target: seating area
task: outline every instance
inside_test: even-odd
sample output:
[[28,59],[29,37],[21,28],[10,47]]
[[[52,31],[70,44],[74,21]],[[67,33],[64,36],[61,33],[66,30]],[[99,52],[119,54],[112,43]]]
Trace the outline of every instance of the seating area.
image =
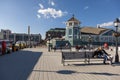
[[[105,57],[93,57],[94,53],[94,51],[82,51],[80,52],[81,51],[77,52],[73,51],[75,52],[72,51],[70,52],[62,52],[62,58],[61,62],[65,67],[65,62],[84,62],[86,64],[91,64],[92,61],[93,63],[93,61],[97,63],[99,61],[101,61],[103,64],[104,58]],[[108,59],[106,60],[109,61],[110,64],[112,64],[113,57],[111,57]]]
[[[62,58],[61,62],[65,67],[65,62],[77,62],[75,61],[80,62],[81,61],[86,62],[86,56],[84,52],[62,52]],[[83,60],[80,60],[81,59]]]

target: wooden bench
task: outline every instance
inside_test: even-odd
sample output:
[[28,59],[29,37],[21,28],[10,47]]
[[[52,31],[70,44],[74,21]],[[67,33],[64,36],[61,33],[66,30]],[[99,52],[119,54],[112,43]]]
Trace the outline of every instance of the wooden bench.
[[[88,62],[89,64],[94,61],[104,61],[104,57],[98,58],[100,57],[93,57],[93,53],[89,53],[88,55],[87,53]],[[110,64],[112,64],[113,57],[108,56],[111,58],[107,59],[107,63],[109,61]]]
[[[65,67],[65,62],[84,62],[85,64],[88,63],[86,64],[91,64],[91,61],[96,61],[94,62],[98,61],[102,61],[103,63],[104,58],[96,58],[92,57],[92,56],[94,52],[95,51],[83,51],[81,52],[62,52],[62,58],[61,62]],[[112,62],[113,61],[109,60],[107,61],[111,61]],[[113,63],[111,63],[111,64],[112,64]]]
[[84,62],[84,63],[88,62],[88,59],[87,54],[92,53],[94,52],[89,52],[83,51],[81,52],[62,52],[62,61],[61,61],[64,66],[65,64],[65,62]]

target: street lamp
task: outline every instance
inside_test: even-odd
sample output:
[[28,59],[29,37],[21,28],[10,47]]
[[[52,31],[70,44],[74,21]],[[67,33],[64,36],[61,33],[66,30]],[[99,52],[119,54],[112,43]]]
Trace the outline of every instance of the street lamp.
[[118,35],[117,37],[118,31],[118,27],[120,23],[120,21],[117,17],[116,20],[114,22],[114,27],[116,27],[116,37],[115,35],[116,39],[116,51],[115,58],[115,62],[119,62],[119,58],[118,51]]
[[48,34],[48,41],[49,39],[48,48],[48,52],[50,52],[50,34]]

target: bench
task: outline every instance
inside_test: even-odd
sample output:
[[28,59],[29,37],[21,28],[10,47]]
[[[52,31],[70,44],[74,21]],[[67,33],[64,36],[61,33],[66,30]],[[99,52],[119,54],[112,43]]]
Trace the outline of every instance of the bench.
[[[83,51],[81,52],[62,52],[62,58],[61,62],[65,67],[65,62],[84,62],[86,65],[86,63],[91,64],[91,61],[102,61],[103,63],[104,58],[96,58],[92,57],[92,56],[94,52],[92,51]],[[112,63],[112,61],[110,61],[113,59],[111,59],[109,60],[107,60],[111,62],[111,65]]]
[[89,52],[83,51],[81,52],[62,52],[62,61],[61,62],[64,66],[65,64],[65,62],[84,62],[84,63],[88,62],[88,59],[87,54],[92,53],[94,52]]
[[[87,56],[89,65],[91,61],[104,61],[104,57],[98,58],[100,57],[93,57],[93,53],[91,53],[87,54]],[[113,57],[111,56],[107,56],[110,58],[106,60],[109,61],[110,64],[112,64]]]

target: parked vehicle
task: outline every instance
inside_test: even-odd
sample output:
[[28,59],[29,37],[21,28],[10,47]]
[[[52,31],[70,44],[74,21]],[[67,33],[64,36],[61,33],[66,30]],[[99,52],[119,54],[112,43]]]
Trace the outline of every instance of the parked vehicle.
[[12,44],[16,45],[15,46],[15,51],[18,51],[20,48],[19,43],[17,42]]
[[23,48],[27,48],[27,45],[25,41],[21,41],[22,47]]
[[15,44],[16,50],[23,49],[27,47],[26,42],[24,41],[17,41]]
[[4,41],[5,47],[4,53],[10,53],[12,50],[12,42],[8,40],[0,40],[0,56],[3,52],[2,53],[3,49],[2,44]]
[[2,55],[2,41],[0,41],[0,55]]
[[6,53],[11,53],[12,51],[12,41],[6,40]]

